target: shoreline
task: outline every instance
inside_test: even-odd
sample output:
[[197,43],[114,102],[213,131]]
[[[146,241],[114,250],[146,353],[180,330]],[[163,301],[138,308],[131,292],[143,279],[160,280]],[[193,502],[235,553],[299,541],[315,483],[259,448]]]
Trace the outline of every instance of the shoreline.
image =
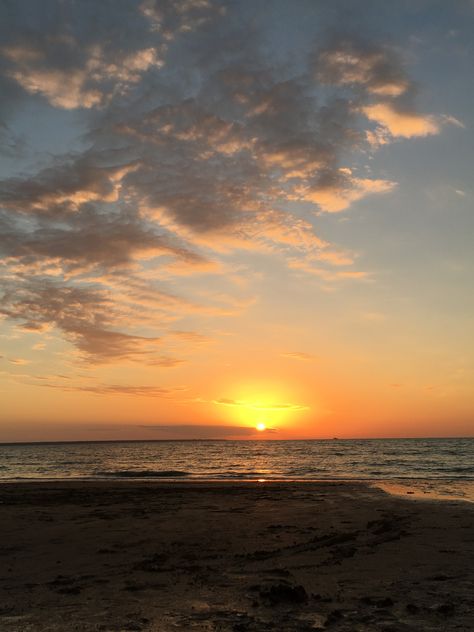
[[42,478],[22,478],[0,479],[0,487],[6,485],[43,485],[47,486],[62,485],[78,486],[109,485],[148,485],[177,487],[196,486],[206,487],[221,486],[296,486],[334,484],[358,485],[381,490],[392,496],[404,498],[408,500],[445,501],[458,501],[470,503],[474,503],[474,478],[413,478],[397,477],[381,479],[369,478],[337,478],[293,479],[246,478],[210,479],[181,476],[176,478],[159,476],[98,477]]
[[4,571],[0,577],[0,628],[6,632],[68,632],[141,630],[145,632],[218,632],[310,632],[315,630],[417,632],[423,630],[471,632],[474,618],[472,599],[474,548],[474,508],[469,502],[428,500],[407,503],[411,496],[396,497],[363,482],[328,481],[295,483],[215,482],[111,480],[107,481],[17,482],[0,485],[0,558]]

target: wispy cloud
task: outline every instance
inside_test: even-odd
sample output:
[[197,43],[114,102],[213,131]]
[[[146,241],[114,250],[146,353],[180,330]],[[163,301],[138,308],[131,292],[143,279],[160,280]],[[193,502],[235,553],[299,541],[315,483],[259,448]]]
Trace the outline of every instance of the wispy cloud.
[[102,396],[108,396],[112,395],[154,398],[166,398],[175,396],[183,391],[185,388],[167,388],[150,385],[111,384],[73,384],[64,381],[56,382],[49,381],[41,384],[43,387],[58,389],[67,392],[74,392],[89,393]]
[[293,352],[284,352],[280,354],[282,357],[303,361],[312,361],[316,359],[316,356],[305,352],[295,351]]
[[83,392],[88,392],[100,395],[118,394],[123,395],[129,395],[151,397],[164,397],[176,391],[168,389],[161,388],[153,386],[116,385],[96,385],[94,386],[69,387],[68,390],[77,390]]
[[242,407],[259,411],[280,411],[289,410],[294,411],[303,410],[307,410],[309,407],[305,405],[290,403],[266,403],[249,401],[237,400],[226,398],[222,398],[213,401],[214,404],[235,407]]
[[23,366],[27,365],[31,363],[31,361],[25,358],[9,357],[6,359],[12,364],[19,366]]

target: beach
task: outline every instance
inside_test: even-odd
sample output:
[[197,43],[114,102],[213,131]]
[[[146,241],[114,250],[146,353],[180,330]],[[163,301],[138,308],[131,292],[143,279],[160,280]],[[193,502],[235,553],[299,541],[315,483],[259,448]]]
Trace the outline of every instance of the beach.
[[474,627],[474,504],[457,500],[441,501],[391,495],[363,482],[209,482],[101,481],[3,483],[0,487],[0,629],[5,632],[84,631],[194,631],[251,632],[272,630],[308,632],[316,630],[416,632],[427,630],[471,632]]

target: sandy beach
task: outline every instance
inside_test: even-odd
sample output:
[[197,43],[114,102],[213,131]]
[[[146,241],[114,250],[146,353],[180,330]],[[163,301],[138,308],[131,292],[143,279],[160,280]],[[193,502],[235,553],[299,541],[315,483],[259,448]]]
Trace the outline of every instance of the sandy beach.
[[114,482],[26,483],[3,484],[0,488],[0,629],[5,632],[82,631],[218,631],[247,632],[272,630],[308,632],[316,630],[417,632],[427,630],[471,632],[474,627],[474,505],[465,502],[416,500],[392,496],[379,489],[357,483],[175,483],[120,481]]

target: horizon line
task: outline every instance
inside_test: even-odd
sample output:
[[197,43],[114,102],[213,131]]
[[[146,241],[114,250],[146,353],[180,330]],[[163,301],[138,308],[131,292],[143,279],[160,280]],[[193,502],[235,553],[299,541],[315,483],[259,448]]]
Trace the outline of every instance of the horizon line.
[[474,435],[470,436],[422,436],[416,437],[412,436],[402,437],[386,436],[388,437],[329,437],[289,439],[242,439],[214,438],[210,437],[206,438],[174,438],[156,439],[102,439],[80,440],[64,440],[12,441],[0,442],[0,446],[34,445],[75,444],[120,443],[137,443],[190,442],[204,442],[208,441],[219,442],[263,442],[319,441],[378,441],[397,440],[401,441],[410,440],[469,440],[474,439]]

